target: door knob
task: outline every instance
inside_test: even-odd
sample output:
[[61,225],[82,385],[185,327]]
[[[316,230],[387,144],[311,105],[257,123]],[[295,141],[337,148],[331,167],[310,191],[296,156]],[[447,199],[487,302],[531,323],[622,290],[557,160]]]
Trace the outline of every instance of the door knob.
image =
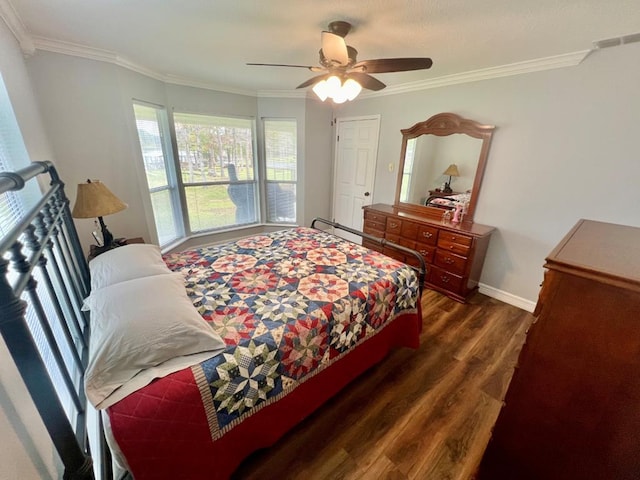
[[370,192],[365,192],[364,195],[366,197],[370,196]]

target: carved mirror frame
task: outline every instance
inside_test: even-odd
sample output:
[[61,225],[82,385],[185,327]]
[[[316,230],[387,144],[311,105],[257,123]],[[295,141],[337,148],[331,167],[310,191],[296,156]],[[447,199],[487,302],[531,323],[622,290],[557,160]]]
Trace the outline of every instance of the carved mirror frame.
[[471,193],[471,199],[464,220],[466,222],[472,222],[480,190],[488,156],[490,145],[495,127],[491,125],[484,125],[472,120],[464,118],[454,113],[439,113],[425,121],[417,123],[409,128],[401,130],[403,137],[398,172],[395,201],[395,206],[402,209],[411,211],[435,218],[441,218],[443,210],[438,208],[409,203],[405,203],[400,201],[405,159],[408,140],[424,135],[435,135],[441,137],[449,136],[455,134],[463,134],[482,140],[479,157]]

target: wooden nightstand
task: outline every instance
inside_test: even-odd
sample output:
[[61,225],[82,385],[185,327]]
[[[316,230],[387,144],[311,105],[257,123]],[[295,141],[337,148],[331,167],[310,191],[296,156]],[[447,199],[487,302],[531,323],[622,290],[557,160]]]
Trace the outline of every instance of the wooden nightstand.
[[442,197],[454,195],[458,194],[461,192],[456,192],[446,193],[440,190],[441,191],[433,190],[429,190],[429,195],[431,196],[435,196]]
[[[100,247],[96,245],[91,245],[89,254],[86,261],[91,261],[92,259],[105,252],[118,247]],[[122,246],[132,244],[145,244],[145,240],[141,237],[128,238],[130,239],[120,238],[113,241],[118,246]]]

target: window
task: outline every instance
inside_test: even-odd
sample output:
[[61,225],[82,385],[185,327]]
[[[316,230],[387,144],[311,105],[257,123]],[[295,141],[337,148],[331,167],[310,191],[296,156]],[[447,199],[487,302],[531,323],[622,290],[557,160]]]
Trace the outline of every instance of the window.
[[[3,79],[0,75],[0,171],[8,171],[21,169],[29,165],[30,161]],[[25,208],[34,205],[41,196],[37,186],[31,182],[18,192],[8,192],[0,196],[0,234],[6,234],[24,214]]]
[[411,138],[406,143],[406,147],[404,167],[401,186],[400,201],[406,202],[413,192],[410,192],[410,181],[413,170],[416,153],[416,138]]
[[253,133],[254,129],[253,121],[249,119],[180,113],[174,113],[174,120],[179,159],[180,172],[184,188],[190,231],[195,232],[219,229],[236,225],[252,224],[258,222],[259,216]]
[[283,119],[264,119],[265,160],[266,206],[267,222],[290,223],[295,223],[296,219],[297,164],[297,125],[295,120]]
[[[255,141],[255,122],[252,118],[230,117],[174,112],[173,117],[173,135],[169,135],[169,125],[164,108],[133,102],[143,159],[161,245],[186,234],[222,230],[237,226],[257,224],[265,219],[267,223],[296,223],[297,165],[297,124],[295,119],[265,119],[264,124],[264,159],[259,169]],[[178,162],[172,161],[172,151],[178,156]],[[261,211],[261,199],[267,203]],[[259,171],[265,173],[261,181]],[[175,142],[171,149],[170,139]]]
[[164,245],[181,237],[184,231],[177,185],[170,139],[167,114],[165,108],[144,104],[134,103],[133,107],[146,176],[154,215],[159,244]]
[[[41,268],[35,268],[33,274],[37,284],[37,290],[46,318],[40,321],[26,291],[21,298],[27,302],[26,319],[40,354],[51,376],[59,398],[72,425],[74,425],[78,411],[65,384],[66,377],[76,384],[81,381],[81,372],[73,361],[73,345],[63,340],[58,342],[65,365],[57,365],[53,351],[46,337],[43,325],[47,324],[57,339],[65,339],[62,323],[67,318],[60,318],[54,306],[54,302],[42,277]],[[31,162],[24,143],[2,76],[0,76],[0,171],[14,171],[27,167]],[[0,235],[6,235],[38,201],[42,196],[35,181],[29,181],[20,192],[7,192],[0,195]],[[17,278],[17,273],[10,263],[8,278],[12,281]],[[73,335],[72,341],[79,345],[81,334],[72,329]],[[59,291],[64,288],[53,277],[54,288]],[[68,276],[63,272],[64,282],[70,282]]]

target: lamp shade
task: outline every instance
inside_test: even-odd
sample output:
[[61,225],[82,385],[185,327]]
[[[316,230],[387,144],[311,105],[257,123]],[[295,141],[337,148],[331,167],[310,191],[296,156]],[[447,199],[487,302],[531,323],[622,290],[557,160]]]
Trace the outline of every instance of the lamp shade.
[[458,169],[456,164],[451,164],[443,173],[443,175],[448,176],[456,176],[454,177],[460,176]]
[[126,209],[128,205],[124,203],[117,197],[100,181],[96,180],[78,185],[76,201],[72,213],[73,218],[89,218],[100,217],[116,213]]

